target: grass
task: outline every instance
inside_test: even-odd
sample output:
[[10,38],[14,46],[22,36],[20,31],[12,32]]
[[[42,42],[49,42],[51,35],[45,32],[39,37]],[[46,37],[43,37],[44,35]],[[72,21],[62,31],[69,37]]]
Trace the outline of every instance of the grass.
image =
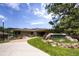
[[44,43],[41,39],[43,38],[38,37],[34,37],[29,40],[28,41],[29,44],[37,48],[38,48],[43,51],[47,53],[52,56],[79,56],[79,49],[75,49],[67,48],[56,47],[52,47],[50,44]]

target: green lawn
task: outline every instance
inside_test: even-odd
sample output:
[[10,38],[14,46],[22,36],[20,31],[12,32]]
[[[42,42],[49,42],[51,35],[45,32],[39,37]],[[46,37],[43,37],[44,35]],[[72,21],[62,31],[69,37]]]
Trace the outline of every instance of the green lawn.
[[50,44],[44,43],[41,39],[43,38],[38,37],[34,37],[29,40],[28,41],[29,44],[37,48],[38,48],[43,51],[47,53],[52,56],[79,56],[79,49],[75,49],[67,48],[56,47],[52,47]]

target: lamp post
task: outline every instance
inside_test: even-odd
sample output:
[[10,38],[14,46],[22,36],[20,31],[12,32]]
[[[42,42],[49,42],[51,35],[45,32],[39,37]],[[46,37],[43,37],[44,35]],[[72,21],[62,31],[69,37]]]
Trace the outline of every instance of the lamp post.
[[2,37],[4,41],[5,37],[4,39],[4,22],[6,19],[6,17],[2,15],[0,15],[0,20],[2,21],[2,25],[3,29],[2,30],[3,34],[2,32],[3,37]]
[[3,32],[3,42],[5,40],[4,35],[4,20],[2,20]]

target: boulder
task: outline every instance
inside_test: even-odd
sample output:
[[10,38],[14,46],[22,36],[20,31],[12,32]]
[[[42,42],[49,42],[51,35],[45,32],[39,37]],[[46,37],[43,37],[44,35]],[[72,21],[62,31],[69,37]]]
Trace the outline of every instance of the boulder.
[[78,40],[76,39],[71,38],[73,37],[67,36],[66,37],[68,40],[78,42]]
[[59,41],[59,42],[63,42],[65,40],[62,39],[60,40]]
[[52,43],[50,44],[55,47],[56,46],[58,46],[56,44]]
[[69,47],[66,45],[62,47],[67,48]]
[[79,48],[79,45],[76,47]]
[[49,33],[45,38],[46,40],[51,38],[51,35],[53,35],[53,33]]
[[59,43],[57,43],[57,46],[61,46],[61,44]]
[[54,41],[52,40],[45,40],[49,43],[52,43]]

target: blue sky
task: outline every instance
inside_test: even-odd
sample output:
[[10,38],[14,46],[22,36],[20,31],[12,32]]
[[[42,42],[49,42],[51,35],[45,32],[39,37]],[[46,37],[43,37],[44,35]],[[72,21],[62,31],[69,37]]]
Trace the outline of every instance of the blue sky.
[[2,19],[6,20],[5,21],[5,27],[19,28],[51,28],[51,26],[48,22],[52,19],[51,14],[48,14],[45,8],[45,5],[47,4],[35,3],[20,3],[22,4],[18,3],[11,3],[13,4],[9,3],[5,3],[7,4],[0,4],[0,24],[2,27]]

